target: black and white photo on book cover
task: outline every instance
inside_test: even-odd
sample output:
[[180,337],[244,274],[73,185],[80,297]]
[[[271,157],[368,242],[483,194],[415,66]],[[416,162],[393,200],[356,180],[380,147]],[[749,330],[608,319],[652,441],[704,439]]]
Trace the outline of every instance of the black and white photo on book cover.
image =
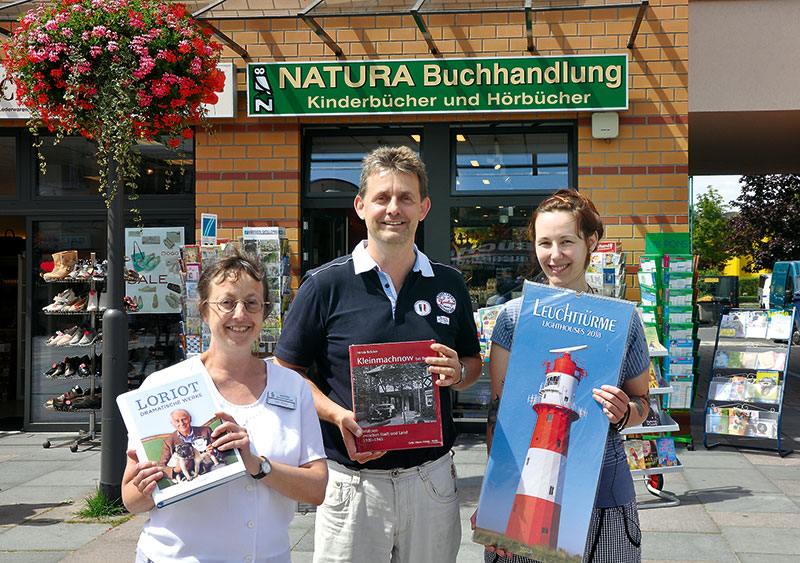
[[430,348],[433,340],[423,341],[354,345],[350,346],[350,353],[353,405],[356,421],[365,432],[356,440],[358,452],[440,446],[443,442],[439,394],[439,389],[434,383],[425,358],[436,354]]
[[197,373],[189,376],[173,379],[163,384],[127,392],[117,397],[117,403],[140,460],[148,459],[167,469],[167,475],[158,481],[153,496],[156,506],[160,508],[221,484],[245,474],[244,465],[237,450],[221,452],[211,447],[211,433],[222,421],[214,414],[220,411],[211,390],[212,383],[205,373]]

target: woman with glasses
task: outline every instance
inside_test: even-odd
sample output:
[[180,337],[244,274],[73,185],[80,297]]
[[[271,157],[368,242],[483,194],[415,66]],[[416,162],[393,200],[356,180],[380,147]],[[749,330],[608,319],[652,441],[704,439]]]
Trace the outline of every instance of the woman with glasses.
[[249,474],[160,509],[155,508],[152,493],[158,480],[171,474],[171,469],[146,460],[139,463],[134,449],[129,445],[127,465],[122,484],[124,505],[133,513],[150,511],[150,518],[144,525],[137,547],[137,563],[151,561],[216,562],[233,561],[284,562],[290,560],[289,526],[298,501],[320,505],[324,499],[327,471],[319,424],[309,386],[296,372],[261,360],[250,354],[269,308],[267,280],[262,265],[254,257],[235,251],[204,269],[198,284],[199,309],[211,332],[210,347],[204,353],[149,376],[143,383],[143,388],[205,370],[213,381],[222,412],[217,414],[223,421],[211,434],[211,447],[222,451],[238,449]]

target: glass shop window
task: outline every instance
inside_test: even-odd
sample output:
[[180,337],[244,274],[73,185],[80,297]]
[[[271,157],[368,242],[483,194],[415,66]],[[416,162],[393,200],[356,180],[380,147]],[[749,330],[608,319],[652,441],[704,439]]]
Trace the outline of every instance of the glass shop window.
[[456,133],[456,176],[454,192],[458,194],[487,192],[491,193],[504,192],[553,192],[559,189],[569,187],[569,135],[566,131],[550,133]]
[[306,192],[310,195],[341,196],[353,197],[358,192],[362,160],[366,154],[378,147],[404,145],[410,147],[419,155],[422,135],[414,133],[405,134],[395,131],[391,134],[328,135],[318,134],[310,136],[310,157],[304,165],[308,167],[306,177],[308,181]]
[[534,208],[530,207],[494,205],[490,207],[476,206],[451,208],[451,264],[461,270],[467,284],[473,303],[473,310],[483,306],[499,305],[521,295],[524,280],[531,274],[531,253],[533,248],[528,236],[527,225]]
[[[81,196],[96,196],[99,192],[99,169],[94,145],[85,138],[77,136],[64,138],[54,145],[52,136],[42,136],[42,145],[40,149],[46,164],[46,173],[42,174],[41,169],[37,166],[38,175],[36,190],[37,195],[46,197]],[[182,139],[177,149],[169,149],[162,143],[142,140],[133,148],[142,155],[139,170],[138,189],[139,195],[194,194],[195,175],[194,152],[194,139]]]
[[14,196],[17,192],[17,142],[16,137],[8,136],[2,136],[0,139],[0,197],[5,196]]

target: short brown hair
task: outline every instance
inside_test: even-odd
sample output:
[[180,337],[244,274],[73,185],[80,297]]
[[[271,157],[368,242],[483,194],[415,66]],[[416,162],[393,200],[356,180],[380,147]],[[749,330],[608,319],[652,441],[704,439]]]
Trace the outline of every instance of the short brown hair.
[[366,194],[368,178],[374,173],[388,171],[395,173],[402,173],[413,174],[417,176],[419,183],[420,199],[424,200],[427,196],[427,178],[424,164],[413,150],[406,146],[383,146],[374,150],[365,156],[362,162],[362,169],[358,194],[361,199]]
[[263,301],[266,303],[262,312],[265,319],[271,308],[271,303],[269,303],[269,287],[265,269],[263,265],[256,256],[231,245],[218,260],[203,268],[197,287],[199,299],[198,304],[201,314],[205,314],[211,292],[212,283],[219,283],[225,279],[236,281],[241,275],[245,274],[262,283],[263,291]]
[[[535,224],[536,220],[541,213],[560,211],[568,212],[574,217],[578,234],[582,239],[588,241],[592,234],[597,234],[598,243],[604,234],[604,227],[596,207],[590,199],[577,191],[572,189],[560,189],[541,203],[531,216],[528,227],[530,236],[534,246],[536,241]],[[585,267],[588,265],[592,253],[595,249],[591,248],[587,256]]]

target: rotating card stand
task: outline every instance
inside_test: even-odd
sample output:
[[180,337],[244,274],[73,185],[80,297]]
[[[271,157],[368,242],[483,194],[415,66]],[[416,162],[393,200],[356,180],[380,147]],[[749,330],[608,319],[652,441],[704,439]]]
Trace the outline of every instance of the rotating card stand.
[[[794,451],[781,446],[781,431],[782,408],[792,344],[792,331],[797,321],[797,307],[787,311],[776,309],[724,309],[718,324],[713,357],[705,403],[703,443],[707,449],[722,446],[773,451],[784,457]],[[774,442],[774,447],[756,442]],[[725,435],[725,441],[718,438]]]

